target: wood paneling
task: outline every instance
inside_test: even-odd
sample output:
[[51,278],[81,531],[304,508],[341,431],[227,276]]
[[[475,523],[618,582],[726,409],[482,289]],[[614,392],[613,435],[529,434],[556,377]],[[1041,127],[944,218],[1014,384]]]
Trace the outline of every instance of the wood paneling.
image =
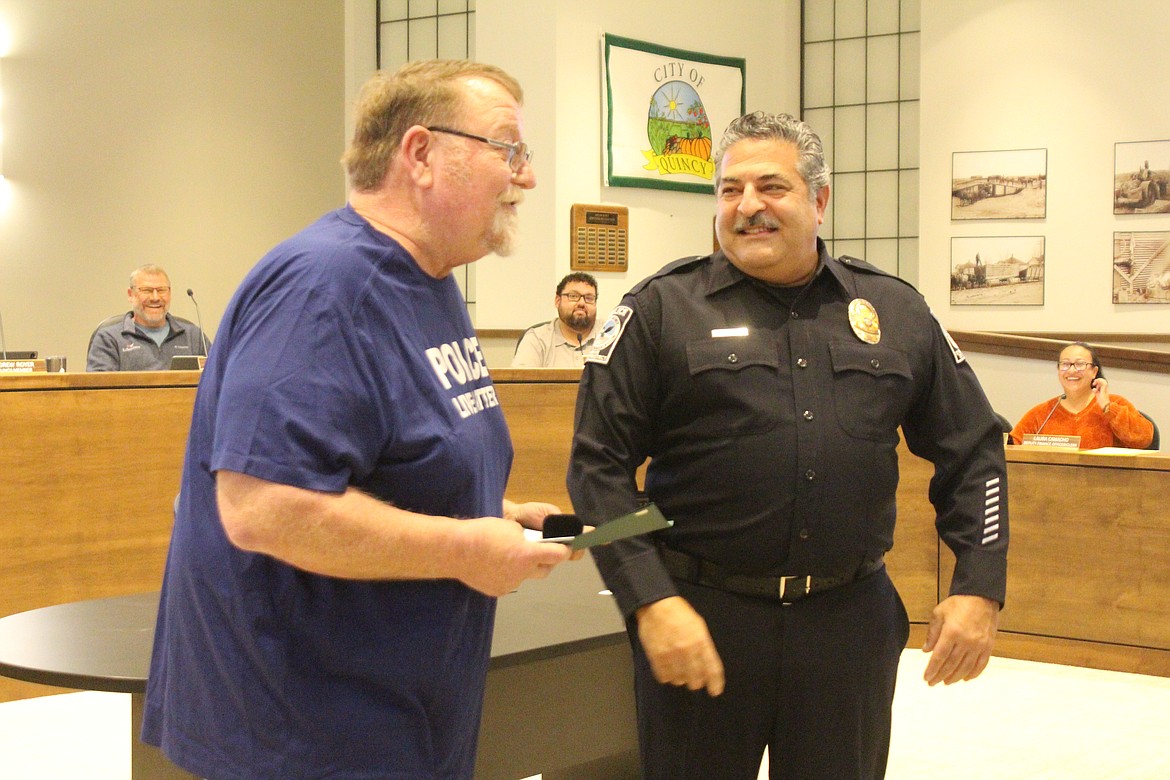
[[[1170,500],[1170,455],[1147,451],[1133,456],[1027,447],[1008,448],[1010,531],[1007,603],[1000,619],[1000,633],[995,652],[1002,656],[1170,676]],[[945,548],[940,553],[941,594],[948,586],[954,559]]]
[[4,415],[0,419],[0,472],[3,476],[3,522],[0,526],[0,546],[6,551],[0,562],[0,615],[66,601],[120,595],[159,588],[195,388],[183,387],[3,393],[0,397]]
[[[1009,609],[1005,610],[1000,626],[1004,631],[1170,650],[1170,489],[1170,471],[1134,468],[1130,458],[1099,456],[1100,466],[1011,462],[1009,466],[1012,560],[1027,564],[1009,567]],[[1114,468],[1115,460],[1120,460],[1130,468]],[[1149,456],[1165,464],[1170,458]]]
[[[53,604],[157,590],[160,586],[197,377],[193,372],[165,372],[157,374],[64,375],[0,376],[0,572],[0,616]],[[39,694],[50,689],[6,680],[0,682],[0,700]]]
[[513,465],[506,493],[509,499],[516,501],[545,501],[557,504],[564,512],[570,512],[572,506],[566,489],[566,478],[573,427],[573,413],[580,370],[567,369],[576,376],[567,381],[542,383],[534,382],[509,382],[501,378],[502,370],[493,373],[497,395],[509,425],[515,453]]

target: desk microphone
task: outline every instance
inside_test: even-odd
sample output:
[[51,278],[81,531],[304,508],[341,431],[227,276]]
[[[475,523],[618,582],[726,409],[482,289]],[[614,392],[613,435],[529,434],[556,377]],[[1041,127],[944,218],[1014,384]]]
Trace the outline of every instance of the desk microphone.
[[196,309],[198,325],[200,331],[201,353],[205,358],[207,356],[206,339],[202,325],[200,309],[193,293],[193,288],[188,288],[186,292],[191,299]]
[[0,316],[0,360],[7,360],[6,344],[4,334],[2,316]]
[[1066,394],[1061,394],[1044,420],[1035,433],[1039,434],[1051,417],[1055,410],[1059,405],[1061,400],[1066,399]]

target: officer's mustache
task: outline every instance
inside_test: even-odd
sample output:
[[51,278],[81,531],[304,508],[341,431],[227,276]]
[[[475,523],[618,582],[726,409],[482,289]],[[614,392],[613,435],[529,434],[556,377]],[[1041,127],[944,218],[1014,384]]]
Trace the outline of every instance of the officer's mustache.
[[741,232],[750,228],[757,228],[761,227],[769,229],[779,229],[780,225],[776,219],[762,212],[759,212],[747,218],[738,217],[734,225],[734,231]]

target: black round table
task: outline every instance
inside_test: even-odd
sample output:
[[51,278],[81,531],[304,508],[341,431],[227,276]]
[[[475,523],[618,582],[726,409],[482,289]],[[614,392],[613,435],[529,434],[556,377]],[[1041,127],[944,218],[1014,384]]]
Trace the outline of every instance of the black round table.
[[141,742],[139,738],[159,594],[154,592],[48,606],[0,618],[0,675],[29,682],[62,687],[131,694],[131,757],[132,779],[186,780],[195,776],[175,766],[155,747]]
[[[590,558],[558,566],[547,579],[531,581],[499,600],[475,774],[476,780],[513,780],[540,772],[546,780],[626,780],[639,777],[630,652],[622,621]],[[0,618],[0,676],[60,687],[130,693],[132,702],[132,777],[136,780],[187,780],[195,776],[172,765],[157,748],[139,741],[159,594],[155,592],[49,606]]]

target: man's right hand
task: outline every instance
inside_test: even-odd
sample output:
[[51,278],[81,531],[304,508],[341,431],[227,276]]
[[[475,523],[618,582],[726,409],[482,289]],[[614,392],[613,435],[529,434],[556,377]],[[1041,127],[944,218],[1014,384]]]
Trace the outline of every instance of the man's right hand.
[[522,526],[516,521],[486,517],[463,521],[461,530],[468,534],[464,549],[465,553],[460,580],[470,587],[490,596],[502,596],[517,589],[524,580],[546,578],[555,566],[569,559],[571,552],[567,545],[551,542],[527,541]]
[[674,596],[643,606],[636,611],[640,642],[657,680],[662,683],[683,686],[696,691],[705,688],[710,696],[718,696],[724,691],[724,668],[704,620],[683,597]]

